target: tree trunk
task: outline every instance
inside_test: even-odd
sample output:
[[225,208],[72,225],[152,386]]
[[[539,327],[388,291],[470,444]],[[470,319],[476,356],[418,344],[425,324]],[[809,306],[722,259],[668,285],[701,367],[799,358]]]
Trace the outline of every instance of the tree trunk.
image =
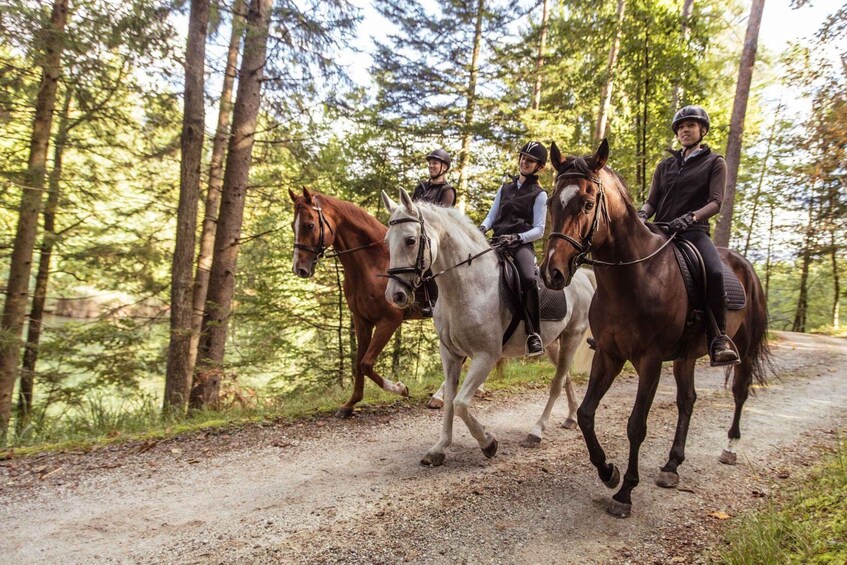
[[765,0],[753,0],[741,58],[726,153],[727,171],[727,184],[719,220],[715,229],[714,244],[728,248],[731,236],[732,217],[741,151],[744,124],[752,77],[756,57],[758,37]]
[[536,72],[535,82],[533,86],[531,108],[533,110],[538,110],[540,107],[542,82],[542,71],[544,59],[549,22],[549,0],[542,0],[542,17],[540,27],[540,36],[537,54],[535,73]]
[[763,159],[761,171],[753,199],[753,207],[751,213],[750,223],[743,254],[746,256],[749,249],[752,233],[755,225],[759,201],[761,194],[763,183],[767,170],[768,163],[779,120],[779,116],[782,109],[781,101],[777,107],[774,120],[774,124],[770,132],[767,145],[766,152]]
[[51,130],[58,82],[61,71],[61,58],[64,45],[64,33],[67,17],[67,0],[54,0],[49,26],[44,30],[44,60],[41,82],[37,96],[27,169],[24,175],[18,222],[9,270],[5,301],[0,329],[2,336],[0,340],[0,445],[4,445],[11,415],[12,396],[20,360],[21,339],[24,325],[33,254],[37,236],[38,218],[41,209],[47,153]]
[[190,398],[190,408],[216,407],[222,378],[227,328],[235,286],[235,275],[256,124],[259,110],[270,20],[272,0],[251,0],[247,18],[243,54],[233,115],[232,133],[230,138],[222,189],[222,196],[202,329],[198,351],[197,370]]
[[46,298],[52,251],[56,241],[55,220],[59,202],[63,154],[67,139],[69,122],[69,110],[73,94],[71,89],[66,89],[54,147],[53,166],[48,178],[48,198],[43,212],[44,232],[40,249],[39,263],[27,331],[27,339],[24,352],[18,399],[16,428],[19,433],[28,425],[31,416],[34,388],[34,377]]
[[403,340],[402,335],[403,325],[401,324],[395,332],[393,341],[392,358],[392,373],[397,379],[401,368],[400,364],[402,355],[402,348]]
[[836,237],[834,228],[830,233],[830,253],[833,275],[833,289],[834,293],[832,311],[832,325],[835,330],[840,329],[840,281],[838,267]]
[[606,80],[603,86],[601,97],[601,103],[595,128],[594,139],[595,143],[598,143],[605,137],[606,125],[612,97],[615,68],[619,50],[622,31],[625,7],[625,0],[618,0],[616,25],[607,63]]
[[[688,24],[692,14],[694,0],[684,0],[681,16],[682,20],[681,29],[681,36],[683,45],[687,45],[690,33],[690,29]],[[681,87],[679,81],[677,81],[672,89],[670,110],[675,113],[678,109],[681,93]],[[671,142],[674,141],[672,137]]]
[[191,0],[185,63],[184,109],[181,140],[180,194],[177,215],[176,241],[172,262],[170,321],[170,333],[163,409],[167,411],[182,412],[188,397],[192,371],[190,356],[192,321],[192,286],[202,154],[205,120],[204,89],[205,47],[209,15],[209,0]]
[[767,253],[765,269],[765,286],[764,284],[765,299],[767,300],[769,293],[769,288],[771,276],[771,270],[773,251],[774,220],[774,208],[772,203],[770,209],[770,217],[768,235]]
[[216,229],[221,197],[221,189],[223,182],[223,164],[230,132],[232,109],[232,93],[237,71],[237,63],[240,45],[244,29],[244,15],[245,5],[243,0],[236,0],[233,8],[232,27],[227,57],[227,61],[219,105],[219,112],[215,136],[213,142],[209,171],[208,190],[205,202],[204,217],[197,262],[193,293],[193,311],[190,350],[190,375],[195,366],[206,297],[208,289]]
[[484,0],[478,0],[476,14],[475,29],[466,100],[466,108],[462,128],[463,132],[461,148],[459,156],[458,172],[459,178],[458,182],[459,208],[464,210],[464,203],[467,193],[467,172],[472,134],[472,128],[476,104],[476,86],[478,77],[479,57],[481,48],[482,30],[482,23],[484,11]]
[[795,312],[795,317],[792,326],[792,331],[799,332],[805,332],[808,306],[808,288],[809,270],[812,258],[813,236],[814,199],[811,199],[809,206],[809,222],[804,239],[802,254],[802,261],[799,292],[797,306]]

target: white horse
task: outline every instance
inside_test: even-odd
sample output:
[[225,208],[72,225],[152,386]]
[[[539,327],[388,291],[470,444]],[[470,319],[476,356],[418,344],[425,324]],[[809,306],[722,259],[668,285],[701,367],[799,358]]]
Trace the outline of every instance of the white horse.
[[[501,357],[520,357],[524,355],[525,331],[522,322],[504,347],[501,340],[513,316],[500,296],[498,259],[486,239],[468,217],[456,210],[423,203],[413,203],[408,193],[401,189],[401,204],[394,203],[383,191],[382,198],[391,215],[386,240],[390,255],[390,278],[386,291],[386,299],[400,308],[409,306],[414,299],[413,289],[429,267],[435,274],[439,292],[433,315],[435,326],[441,342],[440,351],[445,378],[445,403],[440,440],[422,457],[421,464],[435,466],[444,463],[446,448],[451,444],[454,411],[465,423],[487,458],[493,457],[497,450],[497,440],[470,412],[469,407],[472,397]],[[574,427],[577,405],[569,372],[574,355],[588,328],[588,313],[595,286],[593,274],[580,268],[574,277],[573,283],[564,289],[569,307],[564,320],[553,322],[541,321],[541,336],[556,370],[543,414],[521,445],[530,446],[539,445],[554,404],[565,382],[569,411],[566,427]],[[457,390],[462,363],[467,356],[473,359],[461,388]]]

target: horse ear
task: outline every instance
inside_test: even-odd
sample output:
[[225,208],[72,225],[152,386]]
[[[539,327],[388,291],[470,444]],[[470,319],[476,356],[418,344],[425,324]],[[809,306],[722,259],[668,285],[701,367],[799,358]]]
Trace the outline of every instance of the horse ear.
[[382,201],[386,208],[389,213],[393,213],[397,207],[397,203],[392,200],[384,190],[381,190],[381,195]]
[[311,192],[305,187],[303,187],[303,198],[304,196],[306,202],[311,205],[312,203],[312,197],[313,199]]
[[292,201],[295,203],[297,202],[298,198],[298,197],[289,187],[288,191]]
[[401,202],[406,208],[410,212],[414,212],[414,205],[411,197],[405,189],[401,188],[400,191],[400,198]]
[[554,168],[558,171],[564,161],[564,157],[561,153],[555,142],[552,142],[550,151],[551,157],[551,162]]
[[610,151],[608,140],[605,137],[600,144],[594,156],[594,168],[595,172],[601,170],[607,163]]

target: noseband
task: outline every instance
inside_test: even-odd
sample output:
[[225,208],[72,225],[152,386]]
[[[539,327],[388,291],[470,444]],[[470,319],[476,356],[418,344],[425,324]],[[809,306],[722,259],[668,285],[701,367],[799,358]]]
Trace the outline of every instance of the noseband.
[[597,229],[599,223],[601,207],[606,218],[608,214],[605,203],[605,194],[601,179],[597,176],[584,171],[576,170],[575,165],[581,160],[585,169],[589,169],[579,157],[574,161],[574,169],[565,171],[559,174],[556,180],[557,184],[562,179],[571,177],[586,179],[596,184],[598,188],[598,192],[595,203],[594,212],[594,216],[589,231],[580,241],[568,235],[561,232],[552,232],[548,235],[550,239],[556,238],[564,240],[574,246],[578,253],[571,261],[571,270],[573,271],[583,264],[595,265],[595,261],[587,257],[591,250],[593,237]]
[[[430,248],[430,266],[432,262],[430,240],[425,231],[423,217],[416,218],[410,217],[393,219],[389,221],[389,226],[405,223],[416,222],[420,224],[420,233],[418,249],[416,260],[413,266],[406,267],[388,268],[386,277],[394,280],[400,284],[410,292],[414,292],[421,284],[424,280],[424,275],[428,267],[424,263],[425,248]],[[411,283],[399,277],[398,275],[412,273],[414,276]]]
[[320,203],[317,197],[313,197],[314,205],[310,207],[317,212],[319,223],[319,240],[317,246],[314,247],[294,242],[294,249],[301,249],[315,255],[315,262],[324,257],[328,248],[325,244],[325,229],[328,229],[335,236],[335,232],[332,227],[327,221],[320,206]]

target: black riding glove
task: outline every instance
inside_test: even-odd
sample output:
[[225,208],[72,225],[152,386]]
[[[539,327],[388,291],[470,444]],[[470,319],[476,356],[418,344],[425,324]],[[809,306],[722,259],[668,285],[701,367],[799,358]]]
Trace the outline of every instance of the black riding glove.
[[505,234],[498,237],[498,244],[508,247],[517,246],[522,242],[520,236],[517,234]]
[[643,222],[641,223],[645,223],[648,221],[648,217],[647,213],[643,210],[638,210],[637,215],[637,217]]
[[671,233],[676,233],[684,231],[694,223],[694,214],[690,212],[683,215],[672,220],[668,225],[668,231]]

